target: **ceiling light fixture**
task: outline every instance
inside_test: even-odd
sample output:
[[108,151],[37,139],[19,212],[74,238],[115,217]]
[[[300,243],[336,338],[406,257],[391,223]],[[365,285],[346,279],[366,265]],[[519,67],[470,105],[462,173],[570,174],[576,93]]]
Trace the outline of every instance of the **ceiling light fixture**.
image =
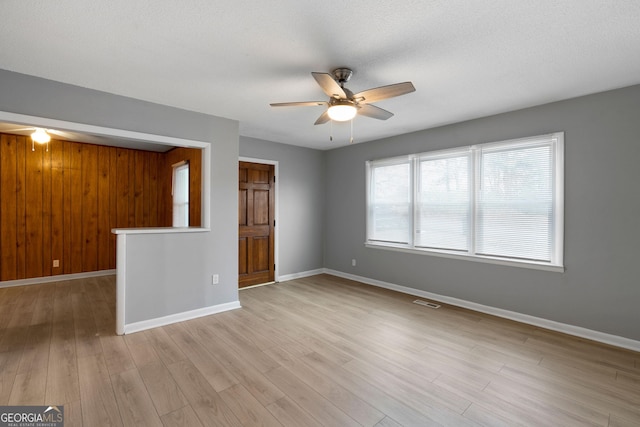
[[46,150],[48,153],[48,148],[51,138],[46,129],[40,128],[35,128],[35,132],[31,133],[32,145],[32,151],[35,151],[35,146],[34,141],[41,145],[46,144]]
[[49,142],[50,142],[51,137],[50,136],[45,129],[41,128],[36,128],[35,133],[34,131],[31,135],[32,140],[40,144],[45,144]]
[[327,113],[331,120],[342,122],[352,120],[355,116],[357,112],[357,109],[353,101],[345,100],[334,100],[328,109]]

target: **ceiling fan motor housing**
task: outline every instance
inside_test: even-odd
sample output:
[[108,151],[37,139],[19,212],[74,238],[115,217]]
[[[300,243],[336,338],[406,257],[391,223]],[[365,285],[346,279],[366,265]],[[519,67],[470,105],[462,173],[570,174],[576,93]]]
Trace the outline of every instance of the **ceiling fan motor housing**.
[[352,70],[348,68],[338,68],[332,71],[335,78],[338,83],[343,84],[349,81],[353,74]]

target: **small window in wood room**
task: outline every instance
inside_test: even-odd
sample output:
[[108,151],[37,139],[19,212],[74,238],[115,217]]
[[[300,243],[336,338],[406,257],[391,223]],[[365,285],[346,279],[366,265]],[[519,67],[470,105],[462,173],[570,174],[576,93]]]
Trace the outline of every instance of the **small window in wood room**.
[[186,160],[173,165],[172,189],[173,211],[173,227],[189,227],[189,164]]

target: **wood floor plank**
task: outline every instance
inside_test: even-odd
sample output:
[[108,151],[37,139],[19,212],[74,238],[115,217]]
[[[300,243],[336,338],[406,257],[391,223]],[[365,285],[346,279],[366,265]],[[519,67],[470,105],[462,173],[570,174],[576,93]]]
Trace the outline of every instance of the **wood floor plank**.
[[164,415],[161,418],[164,427],[194,427],[203,426],[196,414],[190,406],[185,406],[181,408]]
[[296,377],[284,367],[280,367],[265,373],[268,379],[284,392],[291,399],[308,412],[323,425],[336,426],[360,426],[357,422],[335,406]]
[[0,405],[4,406],[8,404],[20,363],[22,355],[22,350],[10,351],[0,352]]
[[407,425],[433,426],[440,425],[427,414],[424,414],[408,406],[401,401],[388,394],[345,369],[335,364],[318,353],[313,353],[302,358],[303,361],[316,370],[351,392],[377,409],[402,424]]
[[375,425],[375,427],[403,427],[402,425],[396,422],[392,419],[388,417],[385,417],[385,418]]
[[626,419],[622,417],[612,414],[610,417],[608,427],[636,427],[638,426],[638,422],[636,419],[635,421]]
[[[476,420],[473,416],[474,412],[483,411],[482,417],[492,419],[497,418],[506,420],[509,425],[540,425],[537,415],[530,411],[522,409],[496,396],[490,396],[486,393],[473,387],[468,387],[465,381],[443,375],[434,381],[434,383],[473,402],[465,412],[469,411],[469,415],[465,415],[465,418]],[[477,411],[473,409],[474,405],[481,406]]]
[[82,405],[80,400],[75,401],[64,404],[64,427],[83,427],[82,412]]
[[473,421],[480,425],[490,427],[510,427],[514,425],[514,421],[503,417],[487,409],[480,405],[473,403],[464,413],[463,415]]
[[166,331],[161,328],[156,328],[143,332],[153,348],[165,365],[168,365],[178,361],[186,359],[186,357],[179,347],[175,344]]
[[582,378],[567,378],[556,372],[550,371],[541,367],[536,369],[523,367],[514,368],[506,366],[501,372],[502,375],[518,383],[544,390],[551,390],[555,393],[570,397],[571,399],[589,406],[600,411],[620,414],[629,419],[636,419],[640,425],[640,408],[637,403],[640,395],[624,389],[618,389],[603,385],[601,387],[593,386],[591,382]]
[[39,370],[31,370],[16,375],[9,400],[9,405],[44,405],[45,401],[46,376],[46,369],[41,369]]
[[136,367],[134,362],[124,341],[123,337],[114,335],[107,335],[99,337],[106,364],[110,373],[113,374],[133,369]]
[[388,370],[384,370],[365,361],[358,360],[354,360],[344,365],[344,368],[357,375],[379,388],[388,390],[395,396],[399,396],[405,401],[410,401],[414,398],[435,407],[446,407],[459,414],[463,413],[469,406],[472,403],[466,399],[442,389],[430,382],[431,386],[422,386],[422,380],[418,378],[411,378],[410,372],[392,368]]
[[37,298],[37,292],[30,290],[18,293],[16,299],[10,308],[11,315],[0,339],[0,352],[5,352],[21,350],[24,346],[27,336],[27,332]]
[[146,334],[142,333],[134,333],[123,336],[124,340],[130,355],[137,367],[140,368],[148,364],[159,362],[160,358],[148,339]]
[[224,313],[224,317],[221,315],[219,320],[229,326],[230,331],[238,335],[251,342],[257,349],[262,350],[268,349],[291,341],[282,337],[274,330],[265,327],[266,325],[252,321],[250,316],[239,314],[236,310]]
[[76,352],[79,357],[87,355],[100,353],[102,349],[97,327],[92,308],[95,295],[87,293],[87,287],[80,284],[74,288],[79,291],[71,293],[76,341]]
[[31,325],[46,324],[51,325],[51,320],[53,316],[54,304],[56,290],[56,286],[46,285],[43,284],[38,296],[31,320]]
[[102,354],[90,355],[79,358],[78,363],[78,368],[80,383],[81,394],[82,416],[83,424],[87,426],[123,426],[122,420],[112,386],[107,367]]
[[364,426],[373,426],[380,422],[385,416],[385,415],[349,391],[340,386],[291,355],[282,349],[274,348],[265,351],[289,370],[298,378],[360,424]]
[[634,389],[640,390],[640,374],[635,374],[627,372],[617,372],[616,378],[616,382],[626,385]]
[[170,335],[176,344],[199,371],[213,387],[217,392],[228,388],[238,383],[238,380],[228,371],[224,365],[215,358],[213,354],[208,352],[203,346],[199,344],[193,336],[183,328],[179,328],[174,334]]
[[[51,404],[62,405],[68,402],[72,402],[80,399],[79,382],[77,363],[74,326],[72,320],[68,321],[62,313],[59,315],[54,314],[54,317],[66,319],[61,322],[54,322],[53,326],[49,356],[49,361],[47,370],[46,391],[45,400]],[[65,303],[55,307],[54,312],[59,311],[71,312],[71,307]]]
[[308,413],[301,408],[290,399],[288,397],[284,397],[266,406],[266,407],[284,427],[297,427],[301,426],[312,427],[319,427],[322,425],[317,421]]
[[188,405],[188,402],[175,382],[168,369],[159,360],[154,362],[146,364],[139,368],[140,374],[145,384],[157,411],[161,416],[174,411]]
[[125,426],[162,426],[162,423],[157,413],[143,381],[137,369],[132,369],[111,375],[111,380],[119,410]]
[[551,424],[557,423],[566,426],[602,426],[607,424],[608,414],[594,410],[585,405],[581,405],[570,400],[540,392],[520,383],[502,379],[503,380],[494,380],[482,391],[490,396],[496,396],[505,401],[510,403],[524,411],[528,411],[541,421]]
[[239,427],[242,425],[230,409],[218,394],[191,362],[187,360],[182,360],[169,365],[168,368],[179,387],[200,420],[211,426],[235,426]]
[[271,413],[258,401],[239,383],[220,392],[220,395],[236,416],[243,426],[248,426],[281,427],[281,425]]
[[29,326],[27,332],[27,336],[18,371],[20,373],[25,373],[34,370],[38,370],[47,369],[51,342],[52,325],[49,321],[48,323],[40,323]]
[[234,375],[249,392],[264,405],[268,405],[280,399],[285,395],[282,392],[248,361],[240,354],[229,348],[219,341],[212,331],[210,323],[204,320],[188,321],[185,326],[189,329],[194,336],[198,338],[203,345],[211,354],[215,354],[217,359],[221,361],[227,370]]
[[210,330],[232,351],[243,356],[243,358],[256,368],[260,372],[265,372],[278,367],[279,365],[269,357],[262,352],[250,339],[246,338],[236,330],[228,328],[226,323],[222,322],[218,317],[207,319],[211,325]]

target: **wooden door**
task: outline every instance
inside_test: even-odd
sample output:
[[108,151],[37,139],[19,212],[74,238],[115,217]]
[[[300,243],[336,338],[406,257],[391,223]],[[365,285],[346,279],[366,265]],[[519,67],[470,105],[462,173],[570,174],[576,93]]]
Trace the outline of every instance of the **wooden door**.
[[245,162],[239,162],[239,288],[274,281],[274,229],[275,225],[274,208],[274,166],[270,165]]

